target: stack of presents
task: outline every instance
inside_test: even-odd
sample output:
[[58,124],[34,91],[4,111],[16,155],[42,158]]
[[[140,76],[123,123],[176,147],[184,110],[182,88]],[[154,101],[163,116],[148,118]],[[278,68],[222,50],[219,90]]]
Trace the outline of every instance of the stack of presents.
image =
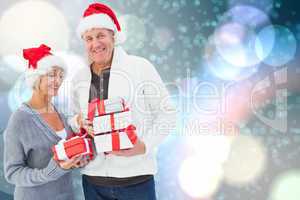
[[76,134],[76,136],[62,140],[52,148],[54,155],[54,159],[59,160],[66,160],[71,158],[76,155],[83,155],[88,157],[91,159],[97,154],[126,149],[131,149],[137,140],[136,129],[132,122],[131,111],[122,98],[116,98],[114,99],[107,99],[105,100],[95,99],[89,103],[88,110],[88,120],[93,121],[93,131],[88,134],[86,130],[82,129],[80,134]]

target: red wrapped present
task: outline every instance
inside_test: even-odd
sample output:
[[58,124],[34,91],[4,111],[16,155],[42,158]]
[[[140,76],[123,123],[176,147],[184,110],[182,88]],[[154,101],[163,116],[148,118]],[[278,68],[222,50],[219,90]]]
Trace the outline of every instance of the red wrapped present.
[[93,152],[92,143],[91,139],[83,137],[76,136],[67,140],[63,139],[58,142],[58,144],[54,145],[52,148],[52,150],[54,154],[54,159],[57,160],[67,160],[75,156],[76,155],[82,155],[89,156],[91,160],[93,157]]
[[117,130],[124,129],[130,125],[132,124],[131,112],[130,111],[126,111],[124,112],[116,113],[112,113],[108,115],[104,115],[96,117],[93,120],[93,127],[94,135],[100,134],[102,133],[111,132]]
[[94,141],[96,148],[97,153],[101,153],[105,152],[116,151],[123,149],[128,149],[133,147],[137,140],[136,129],[132,124],[125,129],[117,131],[112,131],[114,132],[99,135],[95,135],[94,140]]
[[[93,120],[95,116],[100,116],[112,113],[122,112],[128,110],[128,108],[126,107],[124,99],[120,98],[107,99],[103,100],[96,98],[89,103],[88,108],[88,119],[92,121]],[[97,110],[97,114],[96,112]]]

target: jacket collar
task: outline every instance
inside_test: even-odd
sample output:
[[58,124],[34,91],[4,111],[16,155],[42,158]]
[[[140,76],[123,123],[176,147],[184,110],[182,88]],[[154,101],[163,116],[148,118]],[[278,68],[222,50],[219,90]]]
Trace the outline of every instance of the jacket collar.
[[[24,102],[21,107],[21,109],[30,114],[33,121],[42,131],[48,138],[52,138],[53,140],[58,141],[61,139],[55,132],[45,121],[40,115],[38,112],[31,108],[28,104]],[[64,127],[68,134],[69,136],[70,132],[69,134],[70,131],[66,122],[63,116],[58,111],[55,107],[53,104],[53,106],[54,108],[58,114],[63,123]]]

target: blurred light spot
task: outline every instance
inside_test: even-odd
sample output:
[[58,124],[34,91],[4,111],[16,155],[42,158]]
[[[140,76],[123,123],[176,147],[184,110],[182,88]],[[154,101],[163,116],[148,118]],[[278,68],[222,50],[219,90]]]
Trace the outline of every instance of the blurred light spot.
[[197,156],[198,157],[190,157],[185,160],[182,164],[179,171],[178,177],[179,183],[184,192],[190,196],[194,198],[204,198],[212,196],[218,188],[222,179],[223,172],[221,165],[208,163],[205,163],[202,158]]
[[19,108],[22,103],[28,101],[30,98],[32,94],[32,91],[29,87],[28,89],[26,82],[25,84],[25,79],[24,75],[21,75],[16,82],[14,86],[11,90],[8,95],[8,104],[10,108],[11,111],[13,112]]
[[257,70],[258,66],[254,66],[248,67],[238,68],[229,63],[220,56],[215,53],[213,56],[208,59],[205,60],[204,66],[215,76],[223,80],[231,81],[237,81],[249,78],[252,75],[257,72]]
[[273,5],[273,0],[262,0],[258,1],[252,0],[229,0],[228,3],[229,7],[233,7],[237,5],[250,5],[254,7],[258,8],[266,12],[268,12],[272,11]]
[[298,170],[296,171],[292,171],[286,172],[278,177],[276,179],[274,183],[273,184],[271,191],[271,200],[298,200],[300,196],[300,192],[299,188],[300,182],[300,171]]
[[[273,26],[268,26],[258,33],[258,40],[265,44],[266,47],[271,50],[267,57],[264,57],[264,63],[275,67],[282,66],[286,64],[290,61],[295,58],[296,49],[297,45],[297,42],[294,35],[293,34],[288,28],[282,26],[277,25]],[[262,55],[265,50],[264,48],[257,48],[257,54],[259,57],[263,57]]]
[[169,29],[165,28],[159,28],[154,31],[154,40],[155,44],[160,48],[158,49],[165,50],[169,46],[174,39],[172,33]]
[[226,15],[227,18],[231,19],[231,21],[235,22],[248,26],[252,28],[258,28],[266,25],[271,24],[270,20],[267,14],[266,14],[261,10],[257,8],[252,6],[242,5],[237,5],[228,11]]
[[202,162],[206,163],[210,163],[221,164],[227,160],[230,150],[231,140],[232,142],[233,137],[221,135],[203,135],[201,136],[191,136],[187,138],[187,146],[192,147],[195,153],[201,158]]
[[248,65],[246,59],[245,51],[242,45],[242,43],[246,33],[246,28],[243,26],[239,24],[235,23],[230,23],[232,24],[226,24],[215,30],[214,37],[215,42],[218,52],[222,57],[225,60],[231,64],[235,66],[238,66],[243,67]]
[[[258,65],[270,52],[272,48],[265,48],[264,43],[257,39],[256,33],[264,26],[270,24],[270,20],[266,14],[256,8],[249,6],[243,6],[239,5],[241,6],[236,6],[227,12],[223,17],[222,22],[219,26],[215,31],[214,36],[214,41],[218,52],[222,57],[226,61],[234,66],[241,67],[248,67]],[[256,45],[260,49],[264,49],[264,51],[260,51],[261,53],[261,57],[257,56],[255,49]]]
[[254,47],[256,54],[259,59],[263,61],[264,59],[270,55],[274,46],[275,40],[275,31],[273,27],[271,26],[265,26],[270,28],[263,28],[257,35],[255,41],[255,47]]
[[0,50],[0,54],[5,55],[15,55],[22,56],[22,49],[40,45],[42,43],[47,44],[55,50],[67,50],[69,42],[69,28],[64,15],[59,10],[49,3],[44,1],[34,1],[30,0],[28,1],[20,2],[4,12],[0,20],[0,44],[1,42]]
[[25,59],[22,59],[24,58],[19,56],[13,55],[6,55],[8,56],[3,56],[3,58],[2,58],[5,64],[13,70],[17,72],[24,72],[28,65],[28,64]]
[[261,175],[265,168],[266,162],[266,151],[262,144],[253,137],[240,135],[234,138],[232,142],[231,151],[229,155],[228,159],[224,164],[224,173],[225,181],[231,185],[236,186],[242,186],[253,182]]
[[136,50],[140,49],[144,47],[144,43],[146,38],[146,34],[145,25],[143,21],[144,20],[142,20],[136,16],[132,15],[124,15],[119,18],[119,19],[122,29],[124,32],[126,36],[126,40],[123,46],[124,46],[125,49],[130,50]]
[[[20,74],[20,73],[16,71],[10,67],[9,67],[7,63],[6,63],[2,60],[1,59],[0,66],[0,72],[1,74],[0,79],[3,84],[1,84],[1,90],[5,90],[5,91],[13,85],[15,85],[14,84],[18,78],[18,77]],[[4,86],[5,85],[7,86]]]

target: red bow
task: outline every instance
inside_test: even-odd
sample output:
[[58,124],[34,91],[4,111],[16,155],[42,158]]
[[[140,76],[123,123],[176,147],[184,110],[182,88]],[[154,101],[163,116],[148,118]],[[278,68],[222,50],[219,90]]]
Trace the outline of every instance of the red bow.
[[32,48],[24,49],[23,51],[23,55],[24,59],[28,60],[29,62],[28,68],[31,68],[31,65],[33,69],[36,69],[37,67],[37,62],[43,58],[44,57],[48,55],[52,55],[51,51],[50,53],[51,48],[43,44],[36,48]]
[[116,26],[118,31],[121,31],[121,28],[119,23],[115,14],[111,8],[103,4],[99,3],[94,3],[90,5],[89,6],[85,11],[83,17],[86,17],[95,14],[105,14],[109,16],[113,21]]
[[97,108],[98,114],[99,115],[104,115],[105,113],[105,111],[104,100],[100,100],[99,98],[96,98],[94,99],[89,103],[88,108],[88,120],[93,121],[93,120],[95,116],[95,112]]
[[[132,125],[130,125],[124,130],[123,130],[127,135],[132,144],[135,144],[137,140],[136,129],[136,127]],[[112,139],[112,150],[115,151],[120,150],[120,139],[119,134],[121,130],[119,131],[115,131],[111,133]]]

